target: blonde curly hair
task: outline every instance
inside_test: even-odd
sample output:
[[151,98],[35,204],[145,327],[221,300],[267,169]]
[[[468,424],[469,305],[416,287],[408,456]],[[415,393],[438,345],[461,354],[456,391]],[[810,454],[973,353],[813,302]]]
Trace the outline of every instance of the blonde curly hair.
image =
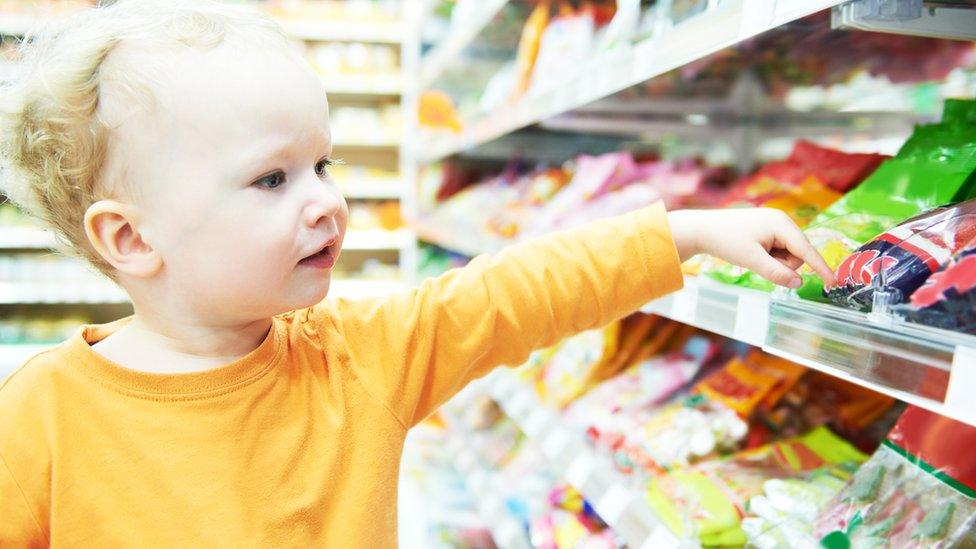
[[[142,66],[151,56],[140,57],[140,53],[185,47],[208,50],[229,39],[253,47],[288,47],[288,41],[277,23],[251,9],[210,0],[123,0],[108,6],[91,8],[27,35],[20,46],[21,71],[14,81],[0,88],[0,188],[9,199],[53,230],[63,251],[83,257],[108,276],[114,278],[112,267],[94,251],[85,234],[84,215],[90,205],[119,191],[116,181],[125,178],[119,173],[103,173],[109,148],[125,146],[112,140],[113,129],[124,114],[103,112],[99,107],[106,81],[126,92],[126,98],[151,109],[154,72]],[[106,63],[113,51],[124,60]]]

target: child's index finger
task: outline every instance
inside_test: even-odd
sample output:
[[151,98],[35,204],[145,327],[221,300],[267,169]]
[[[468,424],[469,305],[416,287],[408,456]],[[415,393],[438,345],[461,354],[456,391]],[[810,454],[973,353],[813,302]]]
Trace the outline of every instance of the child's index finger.
[[804,261],[817,274],[823,279],[824,284],[828,287],[833,286],[835,282],[835,278],[833,270],[828,266],[825,260],[819,252],[802,232],[799,228],[792,226],[786,233],[783,239],[787,249],[790,253]]

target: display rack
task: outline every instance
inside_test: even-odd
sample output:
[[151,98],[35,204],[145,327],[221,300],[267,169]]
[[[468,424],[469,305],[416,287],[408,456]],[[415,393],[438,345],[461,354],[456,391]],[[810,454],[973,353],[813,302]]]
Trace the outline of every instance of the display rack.
[[468,2],[464,5],[468,11],[454,14],[448,35],[423,57],[420,68],[419,86],[428,88],[443,73],[450,64],[456,62],[463,52],[484,28],[488,26],[506,5],[509,0],[486,0],[476,4],[472,2]]
[[[702,11],[676,24],[658,21],[650,38],[594,51],[568,73],[533,82],[526,94],[486,114],[465,115],[476,102],[473,62],[502,67],[486,29],[511,2],[498,1],[458,3],[447,34],[421,59],[420,88],[444,90],[459,106],[461,131],[407,129],[406,134],[421,133],[410,151],[416,173],[450,159],[464,169],[511,158],[560,164],[580,150],[594,154],[604,151],[561,145],[562,158],[549,159],[535,141],[615,135],[623,144],[613,150],[630,150],[662,134],[700,141],[723,139],[738,154],[766,139],[852,135],[868,143],[886,137],[907,135],[921,115],[909,109],[798,110],[781,100],[741,93],[749,73],[726,96],[698,95],[676,86],[672,96],[635,99],[658,93],[653,86],[629,89],[707,58],[724,70],[720,51],[767,32],[759,41],[781,47],[813,23],[831,25],[823,16],[785,25],[823,10],[833,11],[833,27],[972,40],[974,9],[929,2],[922,17],[907,23],[879,22],[853,16],[851,4],[840,0],[713,0],[698,3]],[[969,394],[976,385],[976,337],[909,323],[893,315],[871,315],[804,300],[786,289],[768,293],[690,277],[682,290],[646,305],[642,310],[731,338],[808,367],[975,426],[976,403]],[[532,386],[517,370],[502,370],[485,378],[487,392],[542,452],[553,470],[561,472],[630,547],[675,547],[699,545],[697,539],[680,539],[658,519],[642,493],[615,469],[612,458],[587,443],[586,434],[568,424],[556,410],[542,403]],[[514,242],[486,232],[471,234],[472,224],[454,227],[433,212],[410,218],[419,239],[468,257],[495,253]],[[514,57],[518,37],[512,33],[509,46]],[[751,166],[757,156],[748,156],[738,167]],[[658,80],[665,90],[670,82],[666,77]],[[739,139],[743,127],[752,134]],[[700,62],[691,72],[706,70]],[[503,81],[500,68],[492,77]]]
[[[420,147],[420,162],[430,163],[483,144],[520,129],[585,105],[699,59],[751,37],[801,17],[839,4],[841,0],[730,0],[717,3],[715,7],[698,16],[674,26],[653,37],[633,45],[623,45],[597,54],[571,74],[554,81],[543,89],[484,117],[463,122],[464,130],[460,133],[435,136]],[[434,67],[446,66],[450,61],[434,58]],[[465,30],[465,36],[471,35],[473,30]]]

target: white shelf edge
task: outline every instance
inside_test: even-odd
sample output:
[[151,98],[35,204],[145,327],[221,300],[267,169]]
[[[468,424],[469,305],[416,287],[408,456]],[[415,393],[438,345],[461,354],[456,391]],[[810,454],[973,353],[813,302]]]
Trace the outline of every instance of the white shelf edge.
[[0,250],[19,249],[50,249],[56,246],[56,241],[53,234],[49,231],[35,228],[19,227],[0,227]]
[[[399,179],[382,180],[378,179],[371,180],[369,179],[364,179],[349,183],[340,183],[338,186],[344,197],[348,199],[383,199],[398,200],[403,198],[404,183]],[[355,176],[349,179],[355,180]]]
[[450,444],[454,454],[453,465],[458,472],[465,476],[464,482],[469,491],[474,497],[479,515],[489,530],[497,546],[509,549],[531,549],[530,545],[522,527],[515,518],[505,510],[502,498],[490,488],[497,484],[493,481],[494,473],[478,465],[479,459],[465,439],[463,442]]
[[382,76],[370,76],[354,75],[338,73],[334,75],[327,75],[322,77],[322,82],[327,94],[332,95],[351,95],[396,96],[401,95],[402,91],[401,81],[398,75]]
[[421,147],[420,162],[428,164],[488,142],[522,128],[587,104],[682,66],[790,21],[839,4],[843,0],[730,0],[675,26],[662,34],[632,45],[600,52],[578,66],[573,75],[564,79],[556,79],[543,90],[534,90],[517,102],[467,124],[468,128],[459,134],[433,136]]
[[[972,425],[976,425],[976,408],[958,387],[957,376],[971,376],[976,367],[976,337],[904,323],[887,326],[868,322],[865,315],[842,309],[799,301],[776,302],[768,294],[709,281],[701,283],[689,277],[682,290],[646,305],[640,310],[662,316],[759,347],[765,351],[808,367]],[[821,349],[828,349],[831,341],[844,346],[856,344],[875,353],[874,362],[888,356],[902,356],[922,362],[929,360],[933,368],[949,371],[949,383],[944,401],[918,395],[856,374],[822,361],[819,357],[792,352],[777,341],[777,331],[792,328],[771,316],[774,307],[789,307],[814,308],[810,318],[817,319],[816,308],[856,318],[844,324],[847,333],[838,333],[811,323],[802,327],[808,334],[815,334]],[[900,335],[906,342],[904,350],[897,348],[887,350],[866,339],[866,334],[876,331]],[[930,359],[916,348],[922,345],[941,348],[944,360]],[[869,358],[864,355],[865,367]],[[862,364],[848,364],[856,368]]]
[[509,0],[486,0],[478,7],[479,11],[460,24],[452,23],[447,36],[432,48],[430,52],[421,59],[420,66],[419,87],[424,88],[430,86],[477,36],[507,4]]
[[120,304],[129,303],[128,296],[118,287],[108,282],[87,282],[79,284],[52,281],[35,283],[20,283],[0,282],[0,304]]
[[400,250],[409,245],[413,238],[411,233],[404,229],[391,231],[376,229],[369,230],[348,230],[344,239],[342,249],[347,250],[361,251],[366,250]]

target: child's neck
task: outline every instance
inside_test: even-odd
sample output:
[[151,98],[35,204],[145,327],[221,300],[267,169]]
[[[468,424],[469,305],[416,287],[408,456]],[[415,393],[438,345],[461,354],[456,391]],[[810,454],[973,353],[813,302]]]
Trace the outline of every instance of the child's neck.
[[238,325],[210,325],[200,322],[172,322],[143,317],[137,313],[129,323],[108,337],[92,345],[93,350],[109,360],[127,368],[148,373],[171,374],[199,372],[218,368],[239,359],[257,348],[265,338],[271,326],[271,318]]

